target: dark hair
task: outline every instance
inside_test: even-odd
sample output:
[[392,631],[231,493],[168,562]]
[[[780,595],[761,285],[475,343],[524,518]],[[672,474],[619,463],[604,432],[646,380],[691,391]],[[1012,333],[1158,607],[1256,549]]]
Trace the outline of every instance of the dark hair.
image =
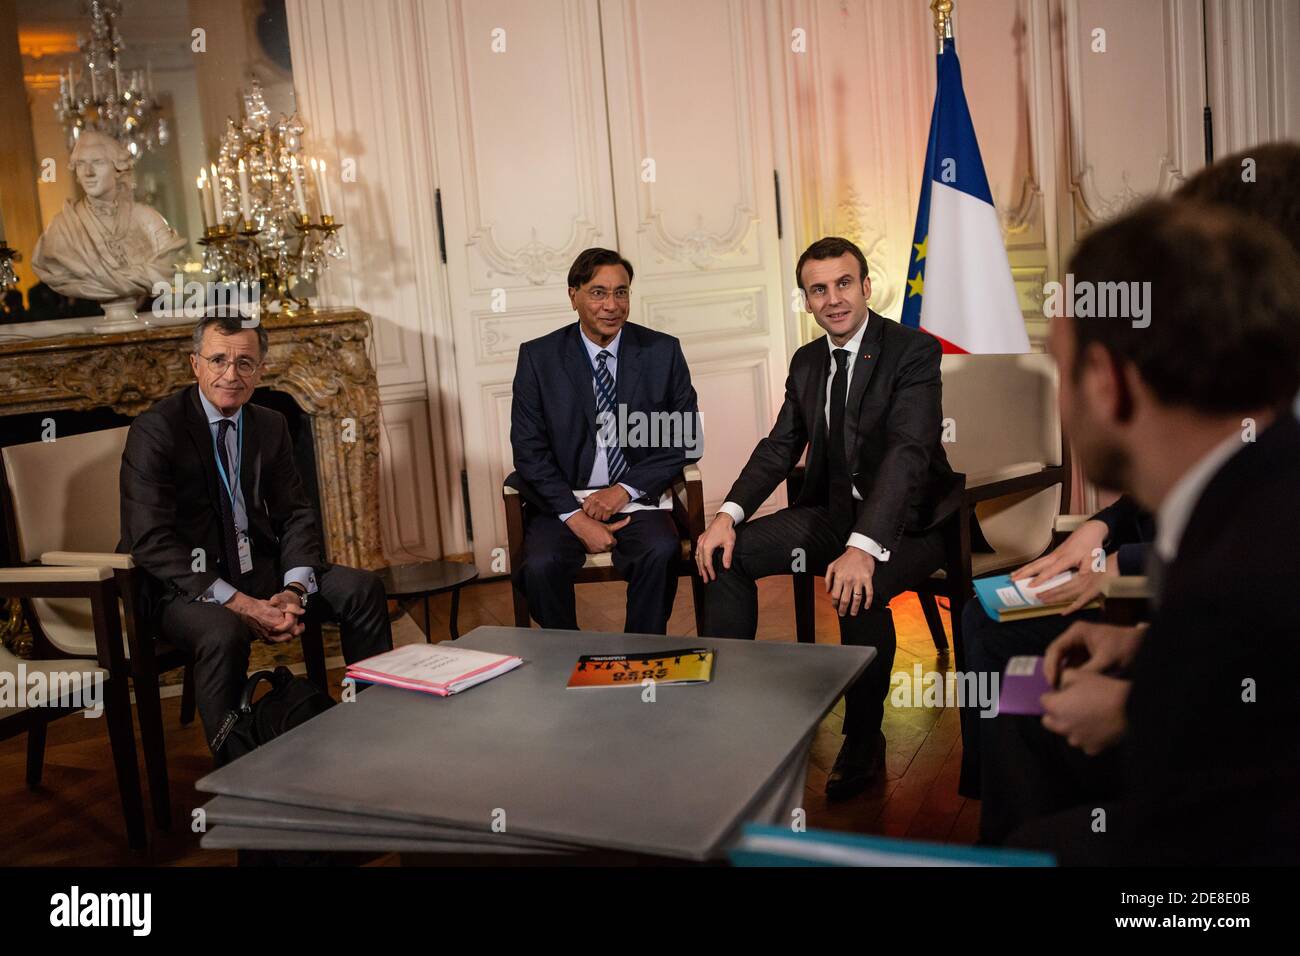
[[[1176,198],[1229,206],[1269,222],[1300,252],[1300,145],[1291,141],[1262,144],[1225,157],[1202,169],[1183,184],[1174,194]],[[1250,182],[1244,179],[1247,159],[1252,162]]]
[[194,329],[192,339],[193,353],[201,354],[203,337],[207,329],[214,326],[224,335],[232,335],[251,328],[256,330],[260,355],[264,357],[269,349],[269,337],[265,326],[258,320],[241,319],[238,315],[217,314],[209,313],[199,320]]
[[[1077,283],[1150,283],[1145,327],[1136,327],[1127,317],[1075,317],[1072,322],[1076,349],[1073,374],[1077,379],[1086,345],[1097,342],[1121,364],[1131,364],[1161,403],[1213,414],[1228,414],[1289,402],[1300,387],[1300,257],[1272,226],[1226,207],[1166,199],[1148,202],[1114,222],[1098,227],[1079,244],[1068,266]],[[1067,313],[1074,315],[1073,303],[1067,303]]]
[[578,288],[590,281],[599,267],[609,265],[620,265],[627,271],[629,284],[633,277],[633,268],[630,262],[622,257],[617,251],[596,247],[583,250],[575,259],[568,273],[568,287],[572,289]]
[[802,268],[808,260],[823,260],[837,258],[849,253],[858,261],[860,268],[859,282],[869,277],[867,260],[860,248],[852,241],[839,237],[823,237],[810,245],[801,255],[796,266],[796,282],[800,289],[806,291],[802,281]]

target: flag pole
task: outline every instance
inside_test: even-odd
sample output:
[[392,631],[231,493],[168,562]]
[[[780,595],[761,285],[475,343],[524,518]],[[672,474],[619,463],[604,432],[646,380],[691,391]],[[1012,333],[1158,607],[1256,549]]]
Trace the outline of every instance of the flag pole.
[[943,55],[945,39],[953,39],[953,34],[951,18],[955,0],[932,0],[930,7],[934,16],[934,23],[937,39],[938,54]]

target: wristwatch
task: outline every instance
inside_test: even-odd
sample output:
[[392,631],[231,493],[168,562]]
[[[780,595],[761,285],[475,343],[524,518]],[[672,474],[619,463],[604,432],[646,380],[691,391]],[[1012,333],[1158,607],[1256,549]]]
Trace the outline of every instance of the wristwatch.
[[284,589],[292,591],[298,595],[302,607],[305,611],[308,603],[308,593],[306,588],[301,584],[297,582],[291,582],[285,585]]

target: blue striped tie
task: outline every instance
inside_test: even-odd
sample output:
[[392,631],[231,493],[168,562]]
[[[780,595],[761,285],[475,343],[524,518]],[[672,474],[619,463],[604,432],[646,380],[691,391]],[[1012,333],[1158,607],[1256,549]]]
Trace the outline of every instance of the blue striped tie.
[[[617,484],[626,472],[628,467],[619,443],[614,379],[606,365],[607,360],[612,357],[610,352],[603,350],[598,353],[595,377],[596,406],[598,429],[597,448],[604,448],[607,460],[609,485]],[[608,416],[602,419],[602,413]],[[604,426],[599,425],[603,420]]]

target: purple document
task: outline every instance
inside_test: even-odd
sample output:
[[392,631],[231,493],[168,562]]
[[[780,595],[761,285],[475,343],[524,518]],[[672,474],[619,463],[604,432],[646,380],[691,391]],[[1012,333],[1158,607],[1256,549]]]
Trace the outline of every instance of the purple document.
[[1002,678],[999,700],[999,713],[1017,715],[1041,715],[1045,712],[1039,701],[1041,695],[1051,690],[1043,670],[1043,656],[1016,656],[1009,660]]

